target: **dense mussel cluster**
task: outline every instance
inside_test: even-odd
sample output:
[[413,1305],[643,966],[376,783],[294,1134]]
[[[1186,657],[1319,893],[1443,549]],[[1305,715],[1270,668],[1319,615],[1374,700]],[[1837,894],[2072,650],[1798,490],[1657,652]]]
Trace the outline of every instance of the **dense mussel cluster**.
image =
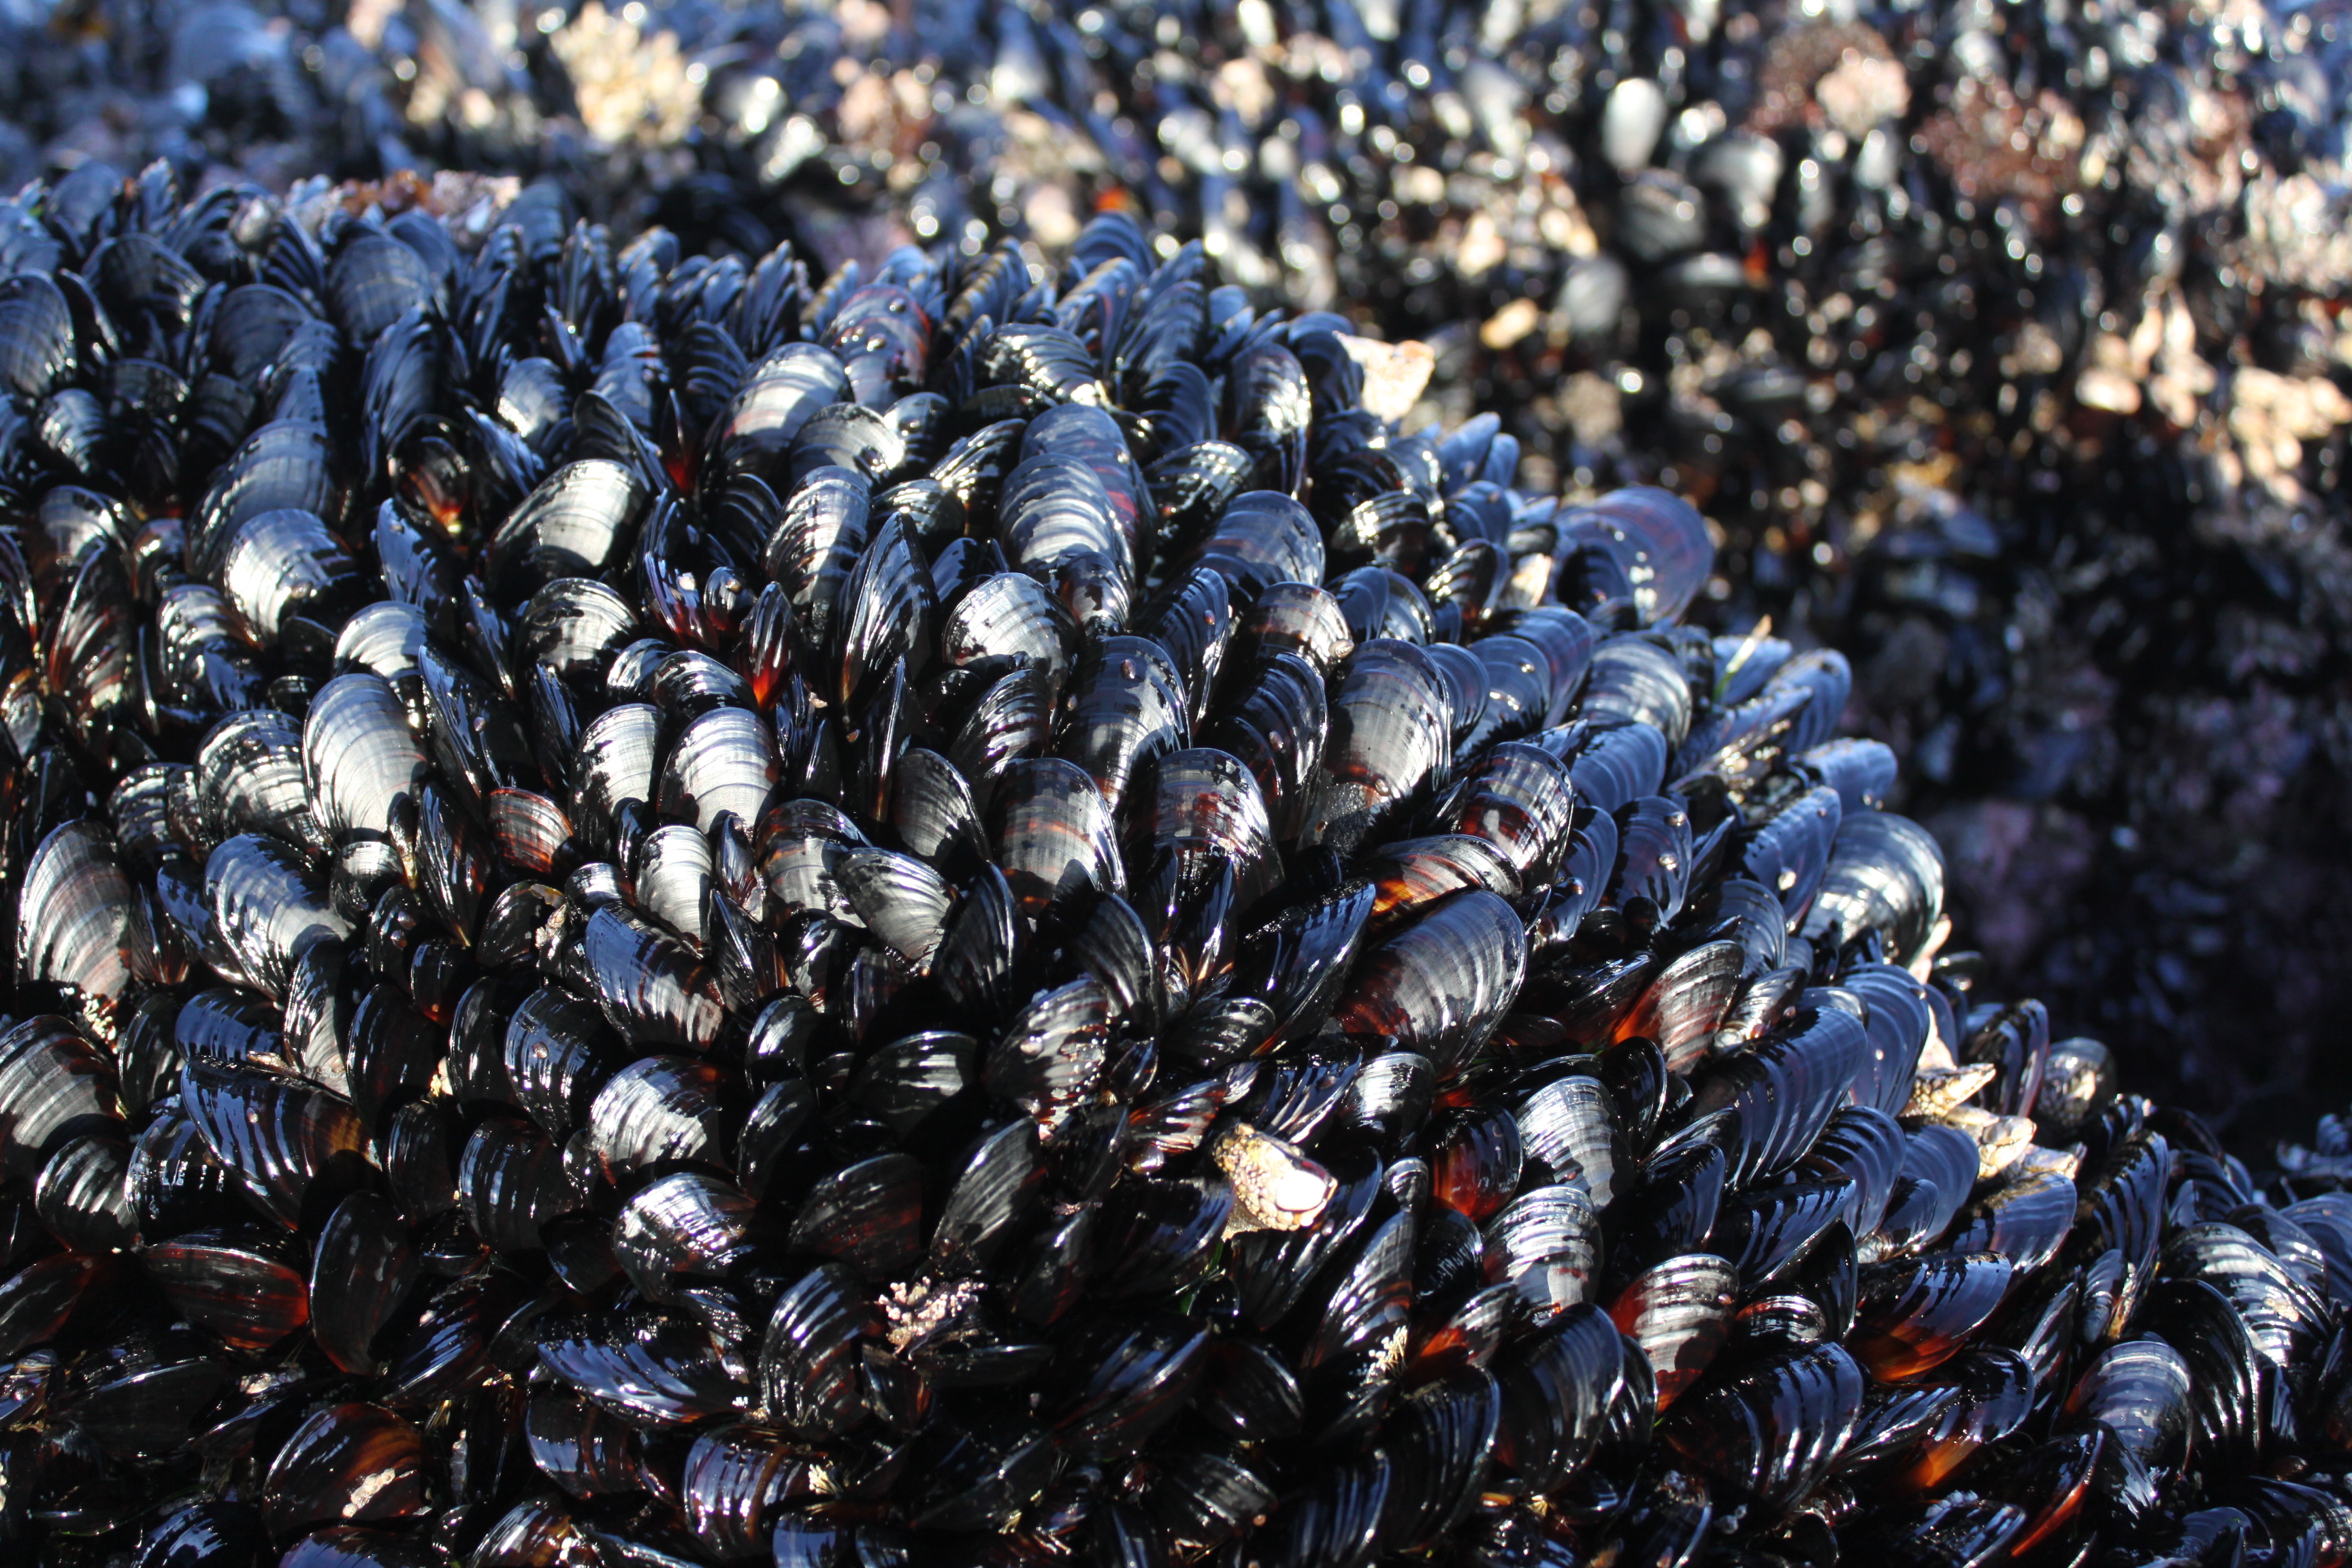
[[1895,755],[1836,733],[1852,677],[1839,656],[1680,626],[1714,559],[1698,513],[1657,489],[1569,505],[1512,489],[1517,447],[1490,418],[1409,435],[1365,405],[1395,357],[1333,315],[1267,313],[1122,216],[1089,224],[1062,269],[908,249],[817,283],[791,252],[711,260],[656,229],[618,248],[540,185],[478,226],[179,192],[160,170],[97,201],[0,204],[4,818],[15,1006],[0,1042],[0,1546],[49,1562],[129,1563],[2333,1563],[2352,1544],[2340,1303],[2352,1299],[2352,1206],[2324,1170],[2259,1184],[2194,1118],[2120,1092],[2105,1049],[1971,989],[1930,835],[1883,809]]
[[752,260],[786,237],[822,271],[909,240],[981,251],[1009,236],[1053,265],[1097,205],[1117,204],[1174,240],[1202,238],[1227,283],[1435,350],[1428,422],[1493,412],[1522,443],[1529,485],[1577,496],[1651,481],[1692,498],[1722,531],[1704,622],[1723,630],[1769,614],[1782,635],[1846,650],[1857,678],[1852,724],[1905,758],[1896,805],[1931,822],[1952,851],[1952,892],[2002,986],[2047,996],[2131,1053],[2144,1086],[2196,1100],[2242,1149],[2296,1130],[2306,1098],[2352,1093],[2329,1046],[2345,1006],[2346,777],[2352,776],[2352,559],[2338,519],[2352,430],[2352,248],[2344,241],[2352,21],[2337,0],[1858,5],[1847,0],[892,0],[502,4],[388,0],[37,0],[0,15],[0,189],[45,171],[99,192],[160,155],[196,185],[236,179],[319,200],[310,176],[380,180],[404,200],[467,172],[564,178],[624,241],[647,222]]

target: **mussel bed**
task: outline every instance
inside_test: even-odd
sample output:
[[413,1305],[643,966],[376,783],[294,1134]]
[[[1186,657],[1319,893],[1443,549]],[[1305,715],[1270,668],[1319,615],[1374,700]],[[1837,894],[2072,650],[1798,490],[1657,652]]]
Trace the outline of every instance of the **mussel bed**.
[[1229,282],[1300,310],[1333,309],[1434,353],[1428,402],[1446,426],[1490,411],[1521,441],[1528,485],[1573,495],[1654,482],[1694,499],[1722,535],[1703,624],[1828,643],[1855,660],[1853,728],[1906,758],[1895,801],[1953,849],[1951,893],[1999,989],[2042,996],[2129,1054],[2145,1091],[2194,1101],[2242,1154],[2299,1133],[2305,1104],[2352,1096],[2334,1031],[2347,1005],[2347,700],[2352,597],[2338,497],[2352,442],[2352,251],[2346,248],[2347,21],[2338,2],[2179,5],[1650,0],[1604,5],[1453,0],[1034,0],[719,6],[698,1],[320,5],[300,0],[101,0],[0,15],[0,189],[47,174],[57,221],[79,233],[128,173],[166,157],[189,188],[238,182],[306,204],[349,199],[332,180],[366,180],[388,214],[420,200],[489,216],[479,187],[551,177],[625,239],[648,223],[751,260],[784,238],[825,270],[909,240],[981,249],[1009,236],[1055,265],[1088,213],[1117,206],[1173,239],[1202,238]]
[[2328,1563],[2352,1550],[2351,1200],[2341,1126],[2258,1176],[2195,1115],[2127,1092],[2114,1058],[1951,952],[1943,850],[1886,802],[1900,759],[1840,730],[1853,675],[1840,654],[1685,626],[1717,560],[1705,520],[1665,490],[1629,486],[1575,505],[1516,489],[1520,446],[1492,416],[1409,433],[1384,408],[1400,354],[1333,314],[1257,309],[1192,245],[1100,218],[1045,277],[1013,250],[906,250],[818,281],[791,249],[712,258],[656,227],[619,247],[537,185],[472,223],[181,192],[160,165],[71,232],[34,195],[4,205],[0,703],[11,1002],[0,1042],[0,1545],[58,1563]]

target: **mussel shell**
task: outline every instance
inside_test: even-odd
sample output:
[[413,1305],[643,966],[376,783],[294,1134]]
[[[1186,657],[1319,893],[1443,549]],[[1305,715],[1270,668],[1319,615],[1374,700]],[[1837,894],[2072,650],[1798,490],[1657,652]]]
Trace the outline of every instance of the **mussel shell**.
[[1619,1038],[1643,1037],[1655,1040],[1672,1070],[1687,1075],[1707,1058],[1717,1029],[1733,1005],[1746,957],[1737,942],[1717,940],[1695,946],[1661,970],[1633,1008],[1616,1027]]
[[1808,942],[1849,941],[1867,931],[1879,934],[1892,961],[1908,964],[1927,944],[1943,910],[1944,868],[1941,849],[1927,831],[1906,818],[1873,811],[1843,820],[1818,893],[1801,928]]
[[1076,764],[1055,757],[1020,761],[1008,767],[991,809],[997,860],[1024,910],[1033,913],[1088,890],[1115,893],[1123,888],[1123,862],[1114,840],[1111,814],[1095,780]]
[[312,1337],[331,1360],[346,1371],[365,1374],[381,1369],[373,1349],[377,1334],[391,1321],[423,1265],[396,1211],[384,1199],[362,1192],[346,1198],[323,1226],[315,1252],[310,1287]]
[[310,1310],[306,1281],[296,1249],[278,1237],[253,1227],[194,1231],[148,1247],[142,1260],[175,1311],[238,1349],[260,1351],[275,1346],[307,1323]]
[[100,1254],[129,1248],[136,1240],[137,1217],[128,1185],[131,1146],[119,1137],[93,1132],[64,1144],[44,1165],[34,1187],[33,1211],[52,1234],[83,1252]]
[[330,681],[312,700],[303,725],[303,768],[319,828],[336,839],[349,833],[388,837],[398,801],[409,796],[431,776],[427,757],[410,730],[406,711],[392,684],[378,674],[356,670]]
[[697,1544],[728,1561],[766,1550],[772,1517],[790,1503],[806,1499],[824,1486],[829,1477],[820,1461],[784,1444],[772,1435],[748,1426],[727,1426],[697,1434],[679,1468],[677,1487],[687,1524]]
[[2116,1094],[2116,1066],[2112,1053],[2098,1040],[2078,1037],[2053,1043],[2045,1062],[2042,1082],[2031,1112],[2041,1134],[2062,1140],[2095,1121]]
[[1244,608],[1236,610],[1228,651],[1228,667],[1238,670],[1280,652],[1301,658],[1320,676],[1328,676],[1353,650],[1353,638],[1337,598],[1315,583],[1290,582],[1271,584]]
[[205,581],[216,580],[223,550],[236,529],[247,519],[276,510],[293,510],[327,518],[338,511],[327,431],[307,419],[280,419],[264,425],[248,436],[231,460],[219,470],[186,531],[184,563],[191,574]]
[[[1139,842],[1147,836],[1152,849],[1174,849],[1181,857],[1210,856],[1233,866],[1235,910],[1251,910],[1279,878],[1281,868],[1264,800],[1256,781],[1234,756],[1212,749],[1189,749],[1161,754],[1151,769],[1149,798],[1137,800],[1132,806]],[[1148,862],[1148,854],[1130,852],[1130,865]]]
[[772,731],[759,715],[745,709],[724,707],[709,710],[689,723],[673,742],[660,775],[657,805],[664,816],[694,824],[703,834],[710,833],[721,813],[732,813],[740,822],[757,822],[781,780],[781,763]]
[[789,1244],[795,1249],[835,1258],[871,1279],[887,1279],[909,1267],[919,1257],[922,1212],[922,1171],[919,1163],[904,1153],[887,1153],[851,1164],[817,1182],[808,1192],[793,1223]]
[[646,1300],[669,1305],[684,1304],[683,1291],[697,1281],[720,1279],[742,1258],[753,1238],[752,1202],[729,1181],[702,1172],[680,1171],[652,1180],[623,1205],[613,1226],[613,1253],[629,1280]]
[[1076,1457],[1101,1461],[1133,1454],[1185,1409],[1205,1374],[1208,1335],[1195,1323],[1170,1315],[1132,1321],[1096,1321],[1063,1335],[1049,1378],[1057,1394],[1046,1407],[1056,1443]]
[[218,542],[217,583],[263,647],[270,647],[294,630],[293,620],[301,616],[331,632],[338,630],[344,602],[356,597],[365,586],[361,569],[345,544],[316,514],[282,508],[248,516]]
[[22,1022],[0,1037],[0,1155],[12,1173],[27,1180],[36,1176],[57,1152],[81,1136],[111,1131],[118,1121],[118,1082],[112,1063],[61,1017],[43,1015]]
[[1570,1074],[1543,1085],[1519,1105],[1515,1115],[1528,1155],[1551,1172],[1555,1179],[1580,1184],[1597,1206],[1606,1207],[1618,1193],[1632,1162],[1620,1113],[1611,1091],[1599,1079]]
[[1609,1313],[1620,1331],[1643,1351],[1654,1373],[1657,1405],[1663,1410],[1698,1380],[1726,1344],[1738,1276],[1730,1262],[1704,1253],[1667,1258],[1628,1285],[1612,1304]]
[[1392,1042],[1394,1047],[1428,1057],[1443,1070],[1481,1047],[1516,995],[1525,974],[1525,946],[1518,920],[1503,899],[1482,889],[1458,892],[1434,905],[1423,918],[1363,956],[1353,987],[1332,1011],[1335,1024],[1349,1034]]
[[0,283],[0,322],[5,322],[8,349],[0,363],[0,375],[12,392],[30,399],[45,397],[73,368],[76,358],[73,321],[67,300],[53,281],[38,273],[20,273]]
[[578,1205],[565,1181],[559,1148],[530,1123],[509,1117],[489,1117],[475,1126],[456,1163],[456,1184],[464,1214],[474,1233],[500,1251],[533,1252],[546,1246],[546,1226]]
[[561,578],[594,577],[622,558],[651,499],[643,481],[631,468],[605,458],[587,458],[552,471],[498,525],[488,540],[485,559],[489,587],[499,592],[529,595]]
[[1941,1254],[1920,1259],[1874,1265],[1864,1270],[1854,1342],[1855,1355],[1882,1381],[1900,1381],[1930,1369],[1965,1348],[1967,1335],[1993,1313],[2013,1272],[2011,1261],[1995,1254]]
[[1694,1086],[1693,1110],[1698,1114],[1726,1108],[1739,1112],[1739,1131],[1734,1150],[1734,1181],[1739,1183],[1783,1170],[1802,1156],[1845,1098],[1865,1058],[1867,1040],[1862,1026],[1851,1015],[1833,1010],[1799,1012],[1782,1030],[1752,1049],[1717,1065]]
[[1602,1435],[1604,1416],[1623,1376],[1620,1335],[1609,1317],[1594,1306],[1572,1307],[1548,1321],[1541,1332],[1511,1348],[1494,1369],[1502,1401],[1496,1456],[1538,1489],[1555,1489],[1586,1462]]
[[1026,1422],[992,1409],[981,1409],[961,1420],[937,1422],[927,1430],[909,1463],[911,1475],[920,1478],[908,1499],[917,1526],[949,1531],[1003,1530],[1041,1493],[1060,1463],[1047,1436]]
[[277,837],[312,853],[325,853],[332,845],[313,816],[302,766],[302,727],[286,715],[263,709],[227,715],[207,734],[197,754],[197,783],[208,826],[215,840],[247,829]]
[[1328,735],[1298,840],[1303,847],[1325,844],[1343,852],[1349,851],[1412,802],[1450,760],[1450,703],[1443,682],[1424,654],[1408,643],[1384,637],[1360,644],[1346,664],[1330,698]]
[[1582,1187],[1570,1183],[1557,1183],[1523,1193],[1483,1226],[1485,1274],[1491,1282],[1509,1285],[1517,1292],[1523,1315],[1538,1322],[1591,1297],[1601,1261],[1601,1226],[1591,1199]]
[[1588,528],[1622,562],[1634,589],[1635,606],[1644,622],[1670,621],[1678,617],[1706,584],[1714,561],[1714,546],[1703,520],[1693,507],[1670,492],[1650,487],[1627,487],[1576,509],[1561,521],[1563,531],[1572,536]]
[[286,1438],[262,1480],[260,1493],[264,1516],[280,1538],[330,1521],[364,1522],[400,1520],[422,1511],[425,1504],[425,1455],[424,1436],[407,1422],[380,1406],[356,1402],[328,1406],[312,1414]]
[[14,941],[18,979],[55,984],[65,996],[109,1011],[123,996],[131,979],[134,892],[121,868],[114,842],[99,822],[68,822],[43,838],[26,866],[16,902],[16,929]]
[[2077,1381],[2064,1408],[2074,1421],[2101,1424],[2133,1458],[2160,1473],[2169,1472],[2186,1458],[2190,1432],[2192,1371],[2181,1353],[2161,1340],[2145,1339],[2110,1345]]
[[1001,660],[1043,666],[1057,684],[1075,663],[1079,643],[1078,629],[1069,612],[1030,575],[1019,573],[1000,573],[984,578],[959,597],[941,617],[938,642],[941,662],[952,668]]
[[1858,1423],[1865,1383],[1864,1371],[1842,1347],[1828,1343],[1771,1360],[1683,1404],[1662,1426],[1660,1439],[1723,1493],[1753,1498],[1769,1508],[1785,1508],[1801,1500],[1817,1485]]
[[572,1497],[587,1497],[634,1492],[643,1488],[637,1435],[631,1427],[569,1390],[546,1385],[530,1392],[524,1433],[531,1459],[540,1470]]
[[641,1308],[541,1321],[535,1335],[541,1364],[551,1376],[573,1387],[595,1404],[637,1426],[668,1425],[730,1411],[740,1392],[704,1331],[684,1315]]
[[184,1110],[217,1160],[237,1173],[263,1210],[290,1226],[299,1222],[314,1184],[324,1183],[329,1192],[356,1183],[364,1165],[365,1131],[350,1103],[301,1079],[258,1068],[219,1064],[198,1058],[188,1060],[182,1070],[181,1099]]
[[1381,926],[1392,926],[1447,895],[1466,888],[1481,888],[1509,899],[1520,892],[1520,880],[1509,859],[1486,839],[1462,832],[1437,837],[1394,841],[1371,852],[1362,863],[1363,873],[1378,889],[1372,917]]

